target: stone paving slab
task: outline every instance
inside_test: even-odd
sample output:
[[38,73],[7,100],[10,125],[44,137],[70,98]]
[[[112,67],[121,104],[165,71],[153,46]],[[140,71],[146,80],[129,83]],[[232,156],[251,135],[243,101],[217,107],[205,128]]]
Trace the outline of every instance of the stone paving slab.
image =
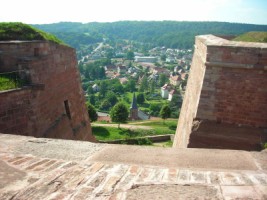
[[[203,199],[233,199],[237,198],[246,199],[265,199],[267,196],[267,176],[265,172],[257,171],[246,171],[232,172],[226,171],[188,170],[176,168],[146,167],[138,165],[112,164],[105,164],[97,162],[84,164],[61,160],[55,160],[44,158],[37,160],[34,156],[30,157],[16,156],[4,153],[0,153],[1,162],[0,167],[5,173],[5,177],[1,176],[0,182],[4,183],[4,187],[0,188],[0,199],[18,199],[22,200],[31,199],[142,199],[190,199],[194,198]],[[53,169],[47,172],[47,163],[57,166]],[[13,174],[16,178],[15,180],[9,175]],[[24,162],[18,162],[18,161],[27,160]]]
[[164,166],[173,167],[178,166],[184,168],[203,168],[218,169],[241,170],[257,170],[258,166],[250,152],[244,151],[228,150],[206,149],[189,149],[167,148],[143,147],[138,146],[134,146],[120,145],[120,148],[116,145],[110,145],[97,152],[91,157],[87,160],[108,163],[118,163],[135,164],[159,166]]
[[[267,172],[263,170],[262,166],[252,165],[248,168],[244,167],[237,169],[228,168],[222,169],[218,169],[211,165],[211,169],[208,165],[202,168],[195,168],[194,164],[189,168],[185,168],[185,166],[156,164],[150,163],[149,165],[139,162],[128,164],[124,162],[102,162],[95,160],[91,157],[79,160],[75,159],[71,160],[68,155],[66,160],[61,157],[63,153],[61,151],[59,157],[55,157],[36,154],[35,151],[32,155],[29,151],[18,152],[13,150],[14,146],[6,141],[2,138],[0,146],[0,199],[17,200],[40,199],[44,200],[59,199],[107,199],[111,200],[130,199],[224,199],[267,199]],[[129,149],[139,152],[148,150],[140,150],[136,147]],[[76,152],[75,141],[71,141],[72,147]],[[96,152],[97,157],[106,147]],[[245,156],[244,152],[240,152],[240,156]],[[251,162],[255,161],[256,157],[252,157]],[[122,147],[122,151],[126,147],[117,146],[117,148]],[[8,143],[9,147],[4,145]],[[217,154],[221,154],[218,150]],[[238,152],[235,152],[237,157]]]

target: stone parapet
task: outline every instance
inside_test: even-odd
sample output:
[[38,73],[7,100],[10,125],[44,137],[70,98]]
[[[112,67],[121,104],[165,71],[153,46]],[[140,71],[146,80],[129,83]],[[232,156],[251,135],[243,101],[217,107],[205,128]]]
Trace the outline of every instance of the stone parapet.
[[185,147],[189,144],[189,140],[193,127],[193,120],[208,120],[220,123],[232,124],[238,126],[246,126],[264,129],[267,127],[267,98],[267,92],[266,88],[267,82],[267,44],[261,43],[236,42],[226,40],[212,35],[196,36],[195,51],[191,68],[186,92],[182,108],[175,139],[174,146],[181,147]]
[[[69,139],[88,140],[95,141],[92,135],[91,128],[86,106],[79,73],[78,70],[75,50],[69,47],[45,41],[28,41],[24,42],[18,41],[11,41],[9,42],[0,42],[0,71],[4,72],[18,70],[24,70],[29,73],[30,87],[25,90],[25,88],[11,92],[4,92],[0,93],[0,123],[0,131],[6,133],[29,135],[39,137],[48,137]],[[15,113],[21,113],[22,117]]]

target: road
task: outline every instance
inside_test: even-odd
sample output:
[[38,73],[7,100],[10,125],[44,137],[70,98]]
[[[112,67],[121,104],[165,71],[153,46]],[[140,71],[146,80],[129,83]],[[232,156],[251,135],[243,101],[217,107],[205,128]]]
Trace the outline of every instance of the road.
[[[121,129],[122,128],[125,128],[133,130],[136,129],[141,129],[150,130],[153,128],[146,126],[135,125],[129,124],[120,124]],[[95,124],[93,123],[90,125],[94,126],[109,127],[118,127],[118,124]]]

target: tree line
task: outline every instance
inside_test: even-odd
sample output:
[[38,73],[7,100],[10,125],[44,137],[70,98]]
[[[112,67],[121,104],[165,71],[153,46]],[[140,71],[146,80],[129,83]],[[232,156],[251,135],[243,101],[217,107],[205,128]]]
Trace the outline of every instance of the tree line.
[[43,30],[54,34],[66,43],[77,48],[77,42],[80,45],[90,42],[98,41],[104,37],[109,38],[113,40],[122,39],[132,40],[147,43],[152,43],[158,46],[164,46],[172,48],[192,48],[194,43],[194,36],[202,34],[231,35],[239,35],[246,32],[253,31],[267,31],[267,25],[242,24],[240,23],[216,22],[189,22],[167,21],[118,21],[120,22],[106,23],[96,23],[98,22],[84,24],[80,23],[64,22],[52,24],[36,25],[32,25]]

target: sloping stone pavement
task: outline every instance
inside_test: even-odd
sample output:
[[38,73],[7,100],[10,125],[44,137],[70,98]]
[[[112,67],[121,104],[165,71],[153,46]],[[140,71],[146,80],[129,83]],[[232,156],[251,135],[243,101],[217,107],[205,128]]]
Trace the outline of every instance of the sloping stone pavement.
[[[97,161],[98,153],[100,156],[107,146],[95,147],[100,149],[96,151],[92,151],[91,155],[82,159],[75,159],[75,155],[71,158],[67,156],[68,152],[66,150],[66,160],[64,157],[47,155],[41,156],[41,152],[37,153],[30,149],[30,153],[24,149],[27,141],[37,141],[37,146],[48,139],[34,139],[29,137],[0,135],[1,142],[0,149],[0,199],[24,200],[33,199],[108,199],[112,200],[119,199],[267,199],[267,176],[265,168],[266,155],[252,158],[258,158],[262,160],[256,163],[256,170],[253,166],[249,167],[253,170],[243,170],[207,168],[198,169],[194,168],[185,168],[180,166],[164,167],[164,165],[150,165],[137,163],[117,162],[114,158],[114,162]],[[80,147],[83,143],[68,140],[67,145],[72,144],[73,151],[78,148],[76,142]],[[120,148],[122,146],[117,145],[112,147]],[[61,140],[62,143],[67,141]]]

